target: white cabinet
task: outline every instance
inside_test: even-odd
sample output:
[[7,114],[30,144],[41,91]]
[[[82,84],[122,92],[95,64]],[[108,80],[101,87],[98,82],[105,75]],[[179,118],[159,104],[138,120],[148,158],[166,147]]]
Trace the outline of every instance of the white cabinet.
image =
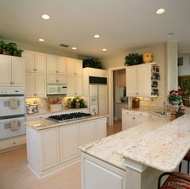
[[37,52],[25,50],[23,53],[23,56],[25,60],[26,65],[25,72],[26,70],[25,76],[26,74],[26,97],[46,97],[46,54],[44,53]]
[[132,127],[138,125],[142,124],[148,121],[149,117],[148,119],[149,115],[148,112],[136,111],[132,111],[123,109],[122,112],[122,130],[124,130]]
[[78,75],[82,76],[83,73],[82,68],[82,60],[70,58],[67,58],[67,75]]
[[28,72],[45,73],[46,73],[46,54],[44,53],[36,52],[32,51],[24,50],[23,54],[22,52],[23,57],[25,60],[26,68],[25,66],[25,71]]
[[147,64],[144,64],[136,66],[131,66],[127,67],[126,72],[127,91],[127,96],[151,96],[151,63]]
[[52,128],[43,130],[40,131],[40,164],[41,170],[45,170],[54,166],[58,165],[60,160],[59,159],[59,128],[57,127]]
[[49,55],[48,53],[47,58],[47,83],[66,83],[66,69],[67,59],[64,57],[53,55]]
[[0,55],[0,86],[25,86],[25,66],[24,61],[22,58],[18,57],[14,57],[6,55]]
[[83,85],[82,68],[82,61],[80,60],[75,59],[67,58],[67,96],[81,96],[83,93]]
[[106,118],[100,118],[102,119],[97,119],[96,122],[97,138],[98,139],[100,139],[106,137],[106,122],[107,122]]
[[60,127],[60,153],[61,163],[80,156],[79,152],[78,148],[79,146],[79,139],[78,128],[78,124],[70,124],[72,125],[64,126]]
[[26,92],[26,97],[46,97],[46,74],[40,73],[34,73],[26,72],[25,77],[26,75],[26,89],[25,94]]
[[96,140],[97,139],[96,128],[96,124],[95,120],[91,120],[93,121],[88,121],[81,123],[80,124],[80,145],[83,145]]

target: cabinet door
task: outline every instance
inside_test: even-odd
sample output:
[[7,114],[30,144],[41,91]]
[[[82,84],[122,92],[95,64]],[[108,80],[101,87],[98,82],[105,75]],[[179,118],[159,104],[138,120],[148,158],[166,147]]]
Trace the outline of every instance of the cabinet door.
[[97,139],[100,139],[106,137],[106,118],[100,118],[102,119],[97,119],[96,122],[97,135]]
[[22,55],[25,61],[25,70],[28,72],[33,72],[34,70],[34,52],[32,51],[24,50],[24,53],[23,51]]
[[34,97],[35,92],[34,85],[35,87],[34,82],[34,73],[28,72],[26,72],[25,75],[25,84],[26,86],[25,91],[26,97]]
[[83,73],[82,66],[83,68],[82,64],[82,60],[79,60],[75,59],[75,73],[78,75],[82,76]]
[[134,126],[135,126],[135,116],[129,115],[122,115],[122,130],[128,129]]
[[11,86],[11,57],[2,55],[0,55],[0,86]]
[[67,96],[75,96],[75,86],[76,88],[75,81],[75,75],[67,75]]
[[151,96],[151,65],[149,65],[145,64],[147,65],[142,65],[138,66],[138,95],[141,96]]
[[53,55],[49,55],[48,53],[47,58],[47,73],[54,74],[58,73],[57,72],[57,56]]
[[57,74],[57,82],[60,83],[66,84],[66,74]]
[[67,69],[66,65],[67,67],[67,58],[60,56],[58,56],[57,61],[57,68],[58,74],[66,74]]
[[46,54],[44,53],[35,52],[35,60],[34,58],[35,62],[35,71],[39,73],[46,73]]
[[[126,70],[126,75],[127,91],[127,96],[137,96],[138,94],[137,77],[137,66],[130,66],[132,67],[128,67]],[[144,74],[145,76],[145,73]]]
[[52,167],[58,165],[60,161],[59,156],[59,132],[58,127],[53,127],[55,128],[45,129],[40,131],[40,169],[42,171]]
[[65,161],[69,160],[73,158],[79,157],[80,154],[79,153],[78,146],[79,148],[79,141],[78,128],[78,124],[70,124],[72,125],[64,126],[60,127],[60,151],[61,163],[63,163]]
[[25,86],[25,66],[24,62],[22,58],[13,57],[12,60],[12,81],[13,85],[11,86]]
[[82,76],[75,76],[75,95],[77,96],[81,96],[83,93],[83,80]]
[[67,74],[70,75],[74,75],[76,73],[75,70],[75,59],[69,58],[67,58]]
[[57,83],[57,74],[47,74],[47,83]]
[[35,76],[35,93],[37,97],[46,97],[46,74],[44,74],[36,73]]
[[87,121],[82,123],[80,123],[80,145],[83,145],[96,140],[97,139],[96,132],[96,127],[95,120],[91,121]]

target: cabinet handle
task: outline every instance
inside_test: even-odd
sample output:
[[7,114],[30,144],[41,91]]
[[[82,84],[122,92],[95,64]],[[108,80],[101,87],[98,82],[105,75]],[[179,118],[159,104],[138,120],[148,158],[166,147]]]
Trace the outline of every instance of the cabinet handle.
[[135,119],[135,117],[131,118],[134,119]]
[[57,70],[56,73],[59,73]]

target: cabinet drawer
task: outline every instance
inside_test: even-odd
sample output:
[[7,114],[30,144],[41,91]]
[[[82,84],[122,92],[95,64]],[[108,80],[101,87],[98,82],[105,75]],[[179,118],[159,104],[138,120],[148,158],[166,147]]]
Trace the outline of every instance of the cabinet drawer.
[[149,113],[147,112],[135,111],[135,116],[144,116],[148,117]]
[[122,110],[122,114],[125,115],[135,115],[135,112],[134,111],[126,110]]

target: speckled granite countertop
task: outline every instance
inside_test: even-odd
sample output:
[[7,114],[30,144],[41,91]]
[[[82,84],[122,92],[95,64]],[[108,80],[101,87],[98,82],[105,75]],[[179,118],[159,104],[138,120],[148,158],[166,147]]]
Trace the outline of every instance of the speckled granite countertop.
[[80,147],[82,151],[100,159],[113,165],[120,168],[125,170],[124,161],[125,161],[123,157],[127,158],[146,165],[163,171],[174,171],[177,167],[189,149],[190,147],[190,113],[189,113],[169,123],[167,116],[162,116],[149,121],[145,123],[131,128],[120,132],[116,134],[88,144]]
[[41,130],[50,128],[55,127],[67,125],[81,122],[97,119],[109,116],[107,115],[103,115],[97,114],[97,115],[89,117],[86,117],[79,119],[71,121],[69,121],[58,123],[58,122],[47,119],[40,119],[29,121],[26,122],[26,125],[36,129],[37,130]]

